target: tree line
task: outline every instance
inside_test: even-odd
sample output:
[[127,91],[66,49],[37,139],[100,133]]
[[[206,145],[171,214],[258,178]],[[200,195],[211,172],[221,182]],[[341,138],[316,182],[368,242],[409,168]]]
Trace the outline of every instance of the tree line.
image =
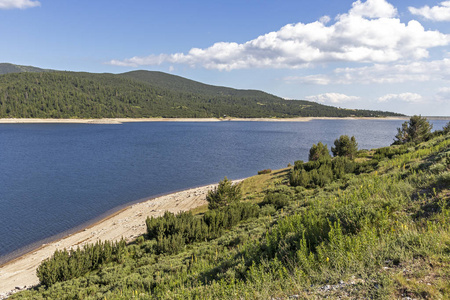
[[216,117],[220,118],[226,116],[248,118],[276,117],[280,118],[293,117],[373,117],[399,115],[393,113],[377,111],[340,109],[312,102],[300,100],[289,101],[264,93],[256,91],[242,91],[236,90],[232,93],[214,94],[208,90],[204,93],[198,89],[180,88],[174,89],[164,88],[127,76],[108,74],[100,74],[65,72],[43,72],[41,73],[14,73],[1,75],[0,86],[0,118],[104,118],[127,117],[139,118],[144,117],[191,118]]

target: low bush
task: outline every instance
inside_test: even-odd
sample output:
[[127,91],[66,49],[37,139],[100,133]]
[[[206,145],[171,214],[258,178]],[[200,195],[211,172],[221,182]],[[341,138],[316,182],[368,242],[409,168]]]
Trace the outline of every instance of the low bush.
[[270,169],[263,169],[265,170],[258,171],[258,175],[267,174],[269,174],[273,171]]
[[43,261],[39,266],[37,270],[37,275],[41,284],[48,286],[55,284],[53,283],[64,281],[81,276],[92,270],[96,269],[101,265],[112,261],[121,262],[124,254],[126,244],[124,240],[120,240],[122,241],[113,243],[108,241],[85,245],[82,249],[78,248],[75,250],[68,251],[64,249],[61,251],[57,250],[52,257]]
[[222,234],[223,230],[229,229],[239,223],[240,221],[259,216],[260,210],[257,205],[249,203],[234,203],[234,204],[218,209],[208,211],[201,217],[194,217],[191,212],[183,212],[177,215],[167,212],[162,216],[155,218],[146,218],[147,232],[147,238],[157,240],[157,253],[167,253],[172,254],[177,253],[182,250],[185,244],[216,238]]
[[290,199],[286,194],[278,193],[268,193],[261,204],[261,206],[268,205],[272,205],[274,208],[279,209],[289,204]]
[[206,199],[209,203],[208,206],[209,209],[214,209],[218,208],[240,201],[242,197],[241,189],[239,184],[234,184],[229,180],[225,176],[224,180],[220,181],[217,187],[212,190],[208,192]]

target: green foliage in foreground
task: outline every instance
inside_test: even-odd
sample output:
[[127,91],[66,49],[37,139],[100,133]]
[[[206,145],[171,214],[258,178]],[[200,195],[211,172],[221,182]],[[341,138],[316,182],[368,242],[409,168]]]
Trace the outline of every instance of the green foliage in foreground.
[[365,171],[366,162],[358,164],[346,157],[337,157],[333,159],[329,156],[304,163],[301,161],[296,161],[294,168],[290,174],[289,181],[291,186],[295,187],[299,186],[308,188],[323,187],[333,181],[341,179],[345,177],[345,174]]
[[79,277],[87,273],[88,271],[97,269],[100,265],[112,262],[121,263],[124,256],[124,253],[126,244],[123,240],[119,242],[108,242],[110,241],[98,242],[93,245],[87,244],[81,250],[79,247],[75,250],[67,251],[68,250],[59,251],[57,250],[52,257],[42,262],[37,270],[37,275],[41,283],[49,287],[55,283],[68,280]]
[[184,249],[185,245],[201,241],[210,240],[221,236],[224,231],[231,228],[240,222],[251,218],[258,217],[260,212],[257,205],[249,203],[241,203],[237,202],[225,207],[218,209],[209,210],[201,217],[195,217],[189,212],[183,212],[177,215],[167,212],[161,217],[153,218],[147,218],[146,222],[148,238],[156,241],[155,253],[160,253],[175,254]]
[[340,109],[308,101],[298,100],[290,101],[259,91],[240,90],[206,85],[179,77],[157,72],[146,72],[119,74],[98,74],[54,71],[52,72],[28,72],[0,75],[0,118],[111,118],[126,117],[135,118],[152,117],[181,118],[220,118],[224,116],[248,118],[276,117],[280,118],[293,117],[347,117],[351,116],[364,117],[391,116],[400,114],[377,111]]
[[205,199],[208,201],[208,209],[214,209],[226,206],[236,202],[240,201],[242,196],[241,189],[239,184],[234,184],[229,180],[225,177],[224,179],[219,182],[218,186],[214,188],[214,190],[209,191]]
[[309,161],[316,161],[323,158],[329,158],[331,157],[329,152],[328,147],[325,143],[325,145],[321,142],[320,141],[317,145],[315,144],[310,148],[309,155]]
[[443,128],[443,133],[446,134],[450,133],[450,120]]
[[431,136],[431,132],[432,126],[425,117],[415,115],[411,117],[409,121],[405,121],[402,125],[402,127],[397,129],[397,135],[395,136],[396,140],[395,140],[394,144],[418,143],[428,140]]
[[334,141],[334,146],[336,147],[332,147],[331,150],[334,156],[339,156],[348,157],[352,159],[355,157],[358,150],[358,145],[354,136],[353,135],[350,139],[347,135],[343,135]]
[[[58,282],[49,287],[43,285],[15,295],[10,299],[256,299],[287,298],[295,294],[299,298],[320,298],[385,299],[412,298],[449,299],[450,293],[450,135],[442,135],[422,144],[372,151],[366,155],[367,163],[375,170],[358,174],[348,173],[341,179],[334,179],[322,187],[310,188],[289,186],[289,174],[282,178],[275,172],[261,176],[270,176],[274,179],[267,184],[265,200],[260,204],[259,217],[250,218],[206,241],[192,241],[176,254],[158,253],[154,251],[157,241],[153,239],[127,246],[122,263],[106,263],[80,277],[63,282]],[[174,222],[159,227],[170,231]],[[191,216],[190,220],[206,216]]]

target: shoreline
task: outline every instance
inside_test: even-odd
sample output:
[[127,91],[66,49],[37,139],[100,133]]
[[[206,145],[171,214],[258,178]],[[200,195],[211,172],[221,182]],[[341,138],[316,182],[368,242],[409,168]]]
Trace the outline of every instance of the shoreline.
[[[0,124],[51,124],[55,123],[70,124],[118,124],[138,122],[225,122],[227,121],[240,122],[308,122],[314,120],[391,120],[407,120],[410,118],[405,116],[406,117],[347,117],[343,118],[337,117],[306,117],[284,118],[116,118],[84,119],[64,119],[22,118],[6,118],[0,119]],[[430,119],[436,118],[437,119],[446,119],[446,117],[427,117]]]
[[[119,241],[122,237],[127,243],[132,241],[146,232],[145,218],[162,216],[166,210],[175,213],[189,210],[207,204],[206,197],[207,192],[215,187],[218,183],[178,191],[150,198],[138,200],[106,212],[90,222],[82,224],[72,229],[72,234],[67,231],[55,236],[53,241],[49,241],[38,246],[42,241],[35,243],[36,247],[0,265],[0,299],[5,295],[36,286],[39,282],[36,273],[36,269],[43,260],[51,256],[56,250],[73,249],[101,240]],[[245,179],[239,179],[232,182],[240,182]]]

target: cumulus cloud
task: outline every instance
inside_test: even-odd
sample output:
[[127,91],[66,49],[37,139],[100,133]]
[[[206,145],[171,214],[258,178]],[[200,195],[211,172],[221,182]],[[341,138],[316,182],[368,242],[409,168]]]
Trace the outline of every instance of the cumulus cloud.
[[355,68],[337,68],[330,74],[319,74],[304,76],[294,76],[283,78],[288,82],[296,82],[308,84],[324,85],[331,84],[360,84],[385,83],[424,82],[438,80],[450,80],[450,59],[446,58],[441,60],[427,61],[421,61],[404,64],[375,64],[370,66]]
[[16,8],[23,9],[39,6],[42,4],[38,1],[26,0],[0,0],[0,9],[14,9]]
[[334,104],[338,104],[348,102],[355,101],[360,99],[360,97],[354,96],[349,96],[344,94],[338,93],[323,93],[325,94],[314,95],[305,97],[306,100],[322,103]]
[[218,42],[205,49],[193,48],[187,53],[183,53],[152,55],[145,57],[134,57],[122,60],[111,60],[108,64],[123,66],[158,65],[163,63],[184,64],[194,67],[203,67],[209,69],[227,70],[253,68],[305,68],[317,63],[338,62],[353,62],[384,63],[412,59],[419,59],[427,57],[429,48],[450,44],[450,36],[437,31],[425,30],[419,22],[413,20],[405,24],[395,17],[398,11],[385,0],[368,0],[364,3],[359,0],[352,4],[351,9],[346,13],[336,17],[334,24],[327,25],[331,18],[323,17],[316,22],[291,24],[286,25],[279,30],[265,34],[242,44],[230,42]]
[[397,10],[394,6],[389,3],[385,1],[373,0],[368,0],[363,3],[359,0],[352,4],[352,7],[349,12],[349,15],[356,16],[371,18],[391,18],[397,16]]
[[420,8],[410,7],[408,8],[410,12],[410,13],[424,17],[426,19],[434,21],[450,21],[450,1],[445,1],[440,3],[440,5],[430,7],[426,5]]
[[388,94],[378,98],[378,101],[381,102],[398,101],[400,101],[410,103],[415,103],[422,102],[423,98],[420,94],[407,92],[408,93],[392,94]]

